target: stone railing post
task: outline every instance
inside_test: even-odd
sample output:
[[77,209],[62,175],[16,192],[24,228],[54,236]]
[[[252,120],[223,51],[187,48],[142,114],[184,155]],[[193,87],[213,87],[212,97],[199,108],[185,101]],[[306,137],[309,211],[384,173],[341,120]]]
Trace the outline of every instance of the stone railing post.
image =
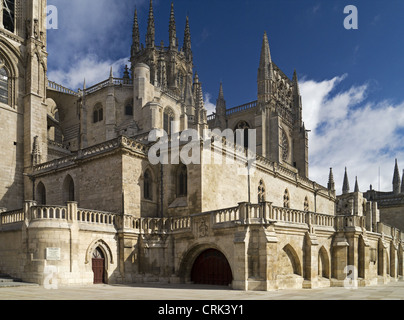
[[37,206],[37,202],[32,200],[29,200],[24,202],[23,213],[24,211],[24,221],[27,227],[32,219],[32,212],[31,208],[35,206]]
[[248,203],[246,202],[243,202],[239,203],[240,220],[242,224],[246,224],[247,222],[248,217],[247,206]]
[[78,203],[76,202],[67,202],[67,211],[66,216],[67,214],[66,220],[71,223],[77,221],[77,215]]

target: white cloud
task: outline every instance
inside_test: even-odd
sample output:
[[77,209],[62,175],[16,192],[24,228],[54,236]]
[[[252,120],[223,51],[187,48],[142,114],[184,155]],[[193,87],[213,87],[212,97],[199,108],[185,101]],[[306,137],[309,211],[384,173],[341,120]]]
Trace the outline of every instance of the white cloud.
[[207,111],[207,115],[210,115],[216,111],[216,106],[215,104],[211,102],[212,97],[211,94],[206,92],[204,95],[204,104]]
[[84,79],[86,80],[86,86],[88,87],[107,79],[109,77],[111,66],[112,68],[114,77],[121,78],[122,76],[123,69],[128,63],[129,58],[123,58],[116,61],[106,60],[99,60],[101,59],[92,53],[77,60],[77,62],[65,71],[63,70],[53,70],[48,73],[48,78],[53,81],[75,90],[82,88]]
[[404,103],[394,105],[385,101],[381,102],[366,101],[366,97],[370,87],[366,84],[352,87],[346,90],[338,91],[338,86],[348,77],[344,75],[332,79],[318,82],[311,80],[303,80],[300,85],[303,103],[303,116],[307,129],[313,130],[309,133],[310,171],[310,178],[323,185],[327,183],[329,168],[333,167],[337,193],[341,192],[344,171],[344,167],[348,167],[351,190],[353,191],[356,175],[362,192],[368,190],[370,183],[374,189],[379,189],[379,168],[380,170],[380,190],[385,191],[391,191],[395,157],[404,164],[404,153],[400,146],[401,137],[399,131],[404,128]]

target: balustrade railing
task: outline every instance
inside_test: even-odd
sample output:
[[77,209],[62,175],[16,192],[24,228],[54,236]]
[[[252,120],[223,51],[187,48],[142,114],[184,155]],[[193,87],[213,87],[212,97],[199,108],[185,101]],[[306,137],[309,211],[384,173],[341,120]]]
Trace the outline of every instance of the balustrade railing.
[[254,108],[258,105],[258,101],[255,101],[239,106],[226,110],[226,115],[230,115],[235,113],[247,110]]
[[[122,215],[115,213],[77,208],[77,203],[73,202],[69,203],[65,206],[38,205],[34,202],[30,202],[23,209],[0,213],[0,226],[20,223],[24,221],[53,220],[59,220],[71,223],[75,222],[83,224],[103,226],[111,226],[141,234],[159,234],[192,231],[193,222],[197,217],[206,216],[216,228],[227,227],[232,224],[237,225],[263,224],[272,223],[288,224],[303,227],[321,227],[333,229],[337,231],[352,228],[365,229],[365,216],[338,215],[338,216],[309,212],[274,206],[269,201],[257,204],[241,203],[236,207],[227,208],[184,217],[160,218],[141,218],[128,215]],[[380,222],[377,225],[377,232],[398,239],[404,240],[404,233],[397,229]]]
[[23,208],[19,210],[16,210],[8,212],[1,213],[0,216],[0,225],[3,225],[12,224],[24,221],[25,216]]
[[48,80],[48,88],[55,91],[68,94],[73,95],[78,97],[79,95],[80,94],[76,92],[57,83],[52,81]]

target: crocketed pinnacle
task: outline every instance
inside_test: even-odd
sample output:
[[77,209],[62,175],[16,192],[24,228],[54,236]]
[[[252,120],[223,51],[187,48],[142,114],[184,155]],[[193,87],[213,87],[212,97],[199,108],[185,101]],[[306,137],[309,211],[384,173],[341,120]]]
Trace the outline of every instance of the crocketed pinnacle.
[[155,44],[155,27],[154,18],[153,5],[152,0],[150,0],[149,14],[148,21],[148,25],[146,37],[146,47],[151,48],[153,48]]
[[271,55],[269,45],[268,37],[266,31],[264,34],[262,45],[259,70],[258,77],[259,80],[263,80],[270,79],[270,71],[272,63]]
[[132,50],[134,54],[140,50],[140,36],[138,20],[137,9],[135,9],[134,19],[133,30],[133,35]]
[[183,49],[183,53],[184,51],[187,61],[192,60],[191,40],[191,35],[189,21],[188,15],[186,18],[186,24],[184,34]]
[[171,3],[170,24],[169,22],[169,43],[170,49],[173,49],[177,47],[176,25],[175,19],[174,8],[174,3]]

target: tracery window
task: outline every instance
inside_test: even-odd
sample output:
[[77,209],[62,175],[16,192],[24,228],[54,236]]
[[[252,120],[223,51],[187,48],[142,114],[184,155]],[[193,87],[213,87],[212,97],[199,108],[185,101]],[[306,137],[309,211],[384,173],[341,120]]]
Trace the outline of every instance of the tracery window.
[[8,74],[4,66],[1,66],[1,60],[0,62],[0,102],[6,104],[10,103],[9,102],[9,79]]
[[188,191],[187,188],[187,169],[185,165],[183,165],[179,168],[177,176],[177,197],[183,197],[187,196]]
[[243,141],[243,146],[246,148],[250,147],[249,146],[249,142],[248,140],[249,136],[248,132],[250,128],[250,127],[246,121],[240,121],[237,125],[235,129],[235,141],[240,144],[237,138],[237,130],[243,130],[243,137],[242,135]]
[[3,24],[5,29],[11,32],[15,32],[15,0],[2,0],[3,2]]
[[144,172],[144,198],[148,200],[152,200],[152,178],[150,173],[149,170],[146,170],[145,174]]
[[103,108],[101,104],[97,104],[94,108],[93,113],[93,123],[97,123],[103,121]]
[[129,116],[133,116],[133,108],[132,104],[128,103],[125,107],[125,115]]
[[283,161],[287,161],[289,157],[289,143],[287,135],[285,131],[283,129],[282,132],[281,141],[282,153],[282,157]]
[[174,115],[173,111],[169,108],[166,108],[164,111],[163,127],[165,132],[169,135],[172,134],[172,129],[173,131],[172,124],[173,120],[174,122]]

